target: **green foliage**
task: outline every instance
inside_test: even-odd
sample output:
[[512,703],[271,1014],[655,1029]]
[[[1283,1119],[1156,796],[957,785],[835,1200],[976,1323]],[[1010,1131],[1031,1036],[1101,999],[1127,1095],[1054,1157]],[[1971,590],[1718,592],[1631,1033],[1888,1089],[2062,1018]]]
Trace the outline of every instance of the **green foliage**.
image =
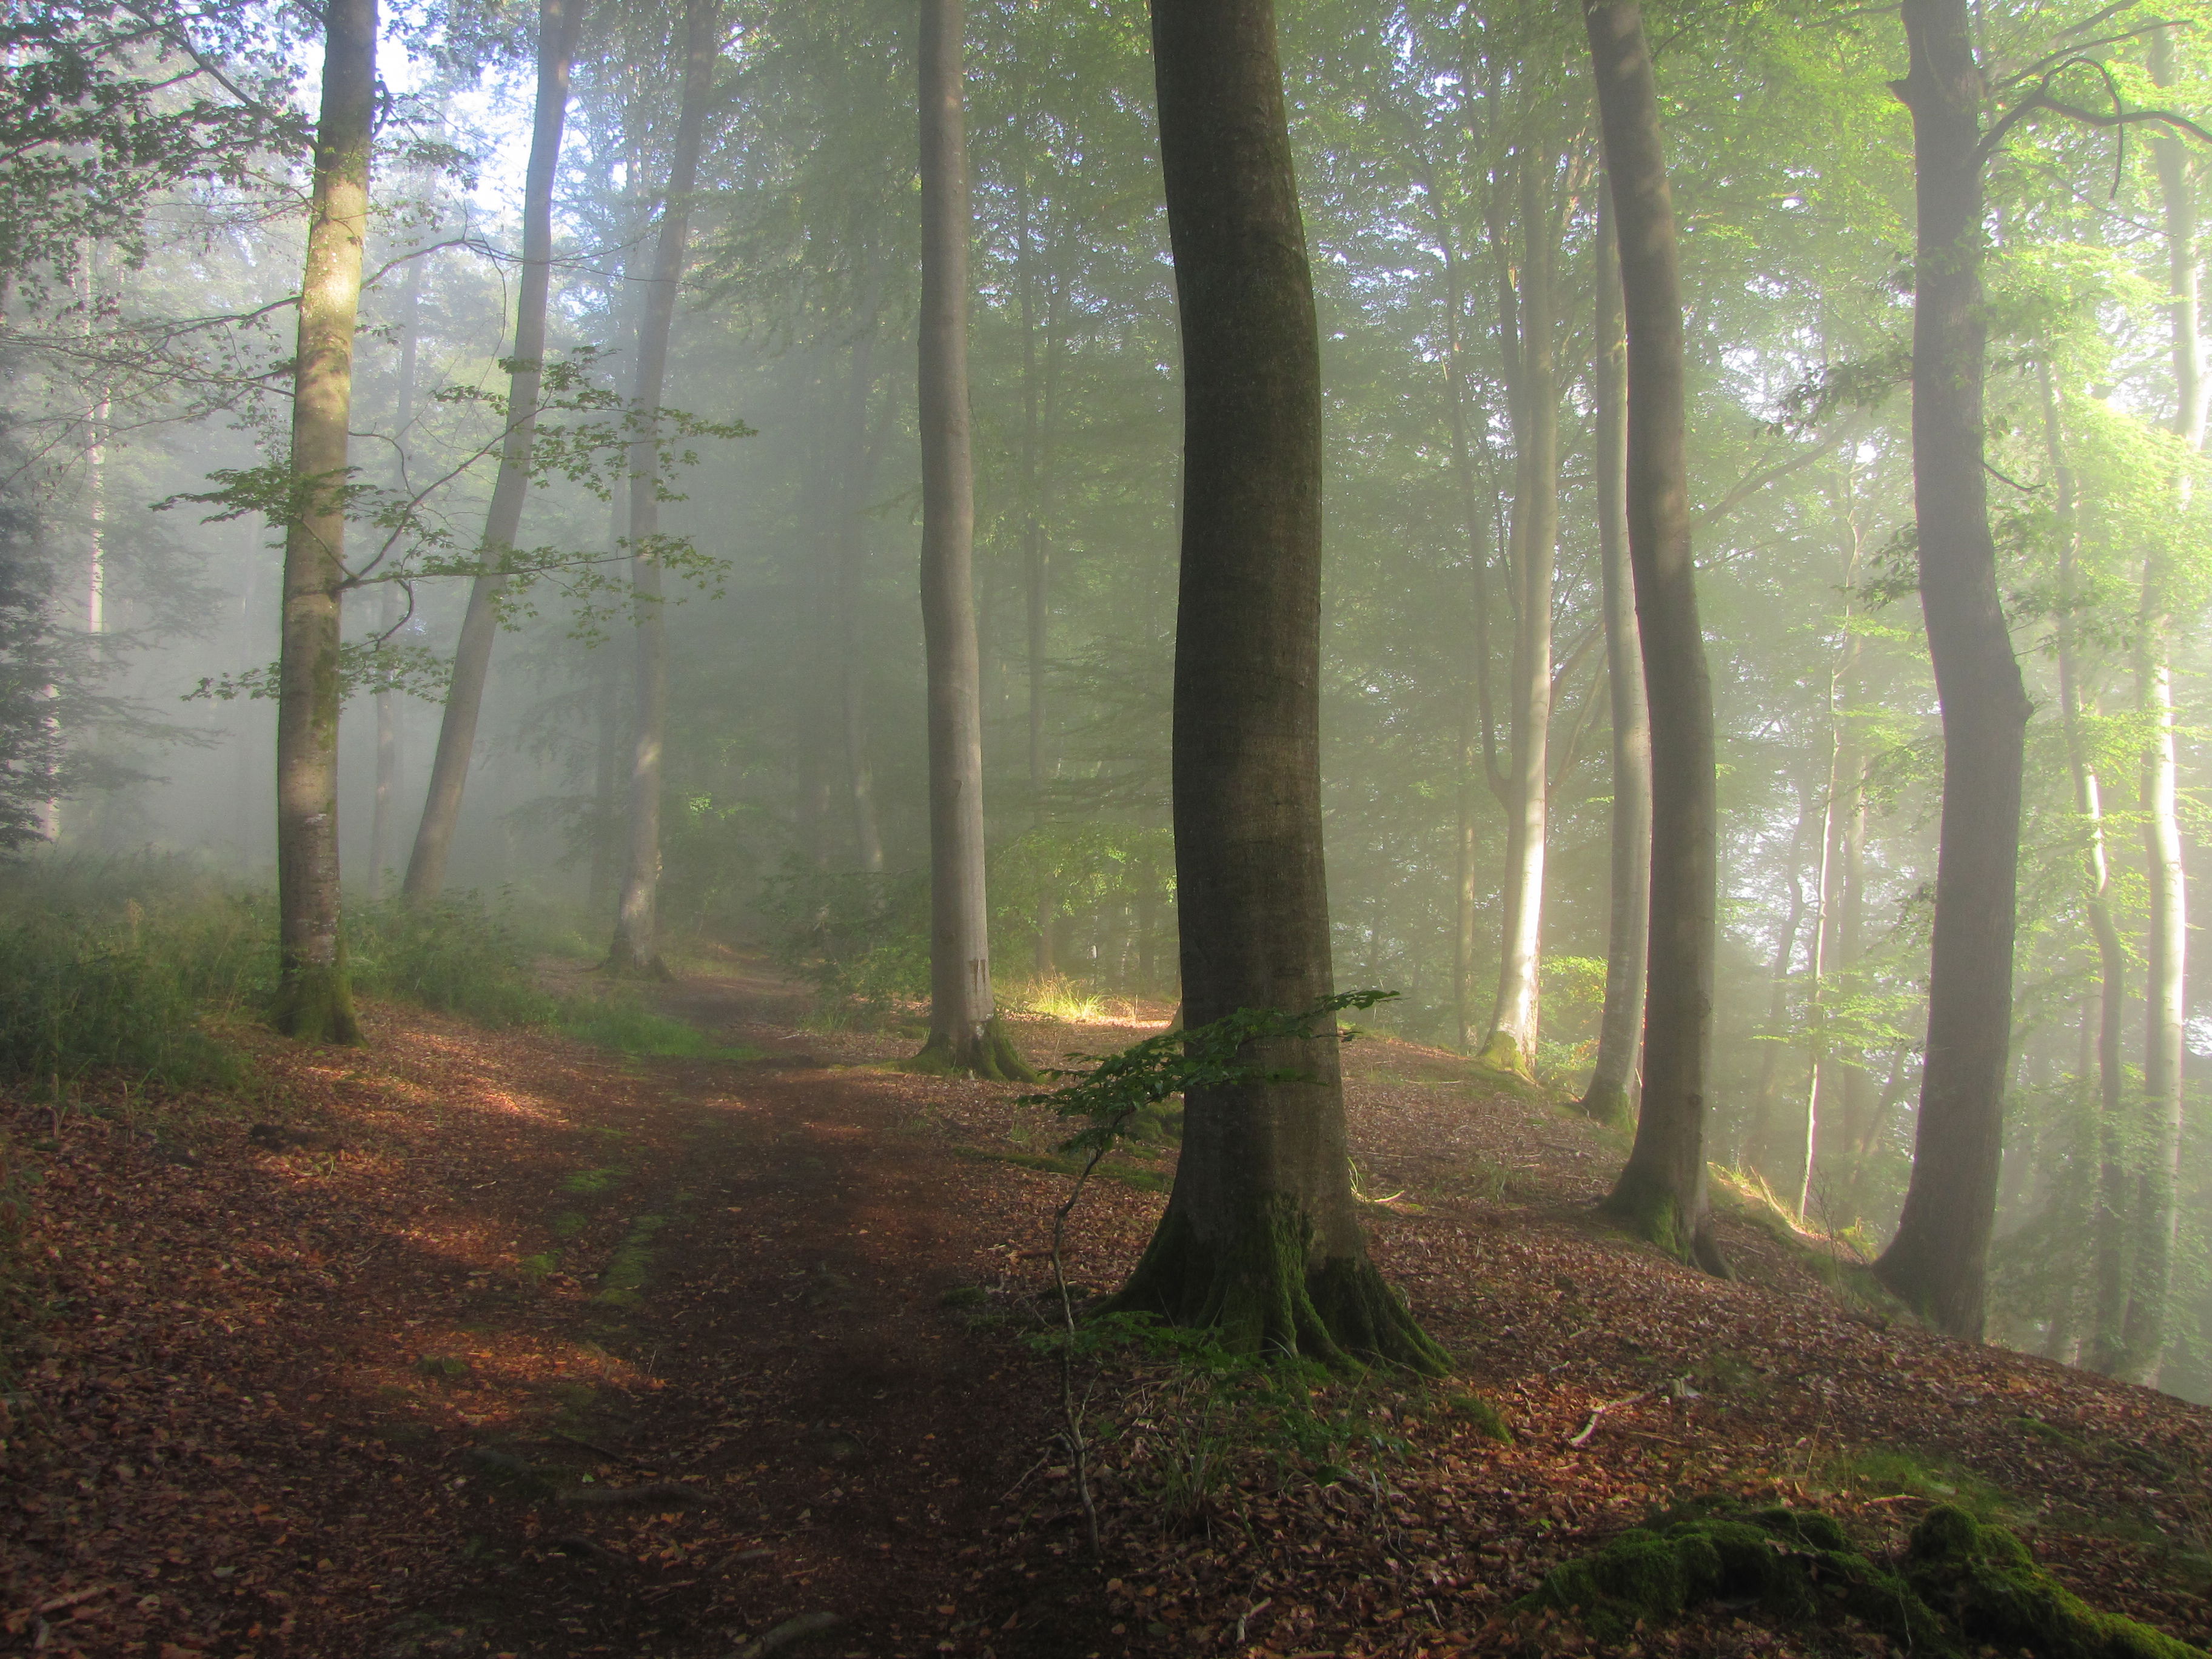
[[[1255,1066],[1246,1055],[1251,1044],[1317,1040],[1316,1023],[1347,1008],[1370,1009],[1397,994],[1370,989],[1334,994],[1302,1012],[1243,1008],[1203,1025],[1161,1033],[1108,1055],[1078,1054],[1069,1058],[1090,1061],[1086,1067],[1048,1070],[1047,1076],[1071,1080],[1051,1091],[1022,1097],[1018,1103],[1050,1106],[1065,1119],[1082,1123],[1060,1147],[1062,1152],[1101,1155],[1113,1147],[1146,1113],[1158,1114],[1167,1102],[1189,1090],[1300,1081],[1307,1073],[1296,1067]],[[1353,1033],[1338,1030],[1334,1040],[1349,1042]]]
[[773,946],[781,966],[815,987],[827,1004],[840,1007],[854,1005],[878,1016],[895,1001],[922,999],[928,990],[928,891],[926,874],[824,872],[794,860],[765,889],[760,906],[773,929]]
[[347,918],[349,958],[354,985],[362,993],[408,1000],[440,1012],[453,1013],[492,1028],[553,1024],[562,1006],[537,986],[520,938],[511,923],[476,894],[425,902],[396,899],[351,907]]
[[750,1046],[722,1044],[695,1026],[647,1009],[634,994],[614,994],[600,997],[561,999],[550,1024],[562,1035],[625,1054],[645,1058],[678,1058],[744,1061],[759,1058],[761,1051]]

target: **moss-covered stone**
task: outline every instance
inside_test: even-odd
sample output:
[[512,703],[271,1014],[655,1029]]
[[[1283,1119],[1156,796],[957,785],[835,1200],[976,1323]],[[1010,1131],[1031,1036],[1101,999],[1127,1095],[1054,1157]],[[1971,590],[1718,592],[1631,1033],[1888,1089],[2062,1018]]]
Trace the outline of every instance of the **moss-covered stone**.
[[2043,1659],[2205,1659],[2204,1650],[2122,1616],[2093,1608],[2039,1568],[2021,1540],[2008,1530],[1984,1524],[1956,1506],[1939,1506],[1924,1517],[1911,1534],[1905,1575],[1917,1595],[1972,1641],[2030,1649]]
[[1747,1513],[1715,1506],[1620,1534],[1596,1552],[1555,1568],[1517,1609],[1568,1613],[1601,1642],[1623,1641],[1638,1627],[1672,1620],[1705,1600],[1754,1600],[1771,1615],[1796,1624],[1844,1613],[1888,1635],[1922,1659],[1946,1659],[1991,1644],[2049,1659],[2209,1659],[2203,1650],[2125,1618],[2092,1608],[2040,1570],[2017,1536],[1949,1505],[1933,1510],[1915,1530],[1900,1573],[1856,1552],[1833,1518],[1814,1510],[1777,1508]]

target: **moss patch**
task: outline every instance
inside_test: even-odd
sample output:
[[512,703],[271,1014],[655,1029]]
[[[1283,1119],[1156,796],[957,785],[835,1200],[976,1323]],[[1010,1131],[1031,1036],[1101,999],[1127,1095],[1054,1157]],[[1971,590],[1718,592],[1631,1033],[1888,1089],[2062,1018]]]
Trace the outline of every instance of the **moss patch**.
[[592,1299],[599,1304],[621,1307],[635,1306],[639,1301],[652,1265],[653,1237],[666,1223],[666,1218],[651,1215],[637,1217],[600,1278],[599,1287]]
[[1834,1519],[1814,1510],[1778,1508],[1752,1512],[1717,1510],[1622,1534],[1593,1553],[1556,1567],[1516,1610],[1570,1613],[1601,1642],[1626,1641],[1638,1628],[1673,1620],[1702,1602],[1721,1599],[1756,1601],[1771,1616],[1799,1625],[1843,1613],[1885,1633],[1917,1656],[1960,1656],[1992,1644],[2052,1659],[2208,1659],[2202,1650],[2124,1617],[2092,1608],[2040,1570],[2016,1535],[1947,1504],[1931,1510],[1913,1533],[1900,1571],[1857,1553]]

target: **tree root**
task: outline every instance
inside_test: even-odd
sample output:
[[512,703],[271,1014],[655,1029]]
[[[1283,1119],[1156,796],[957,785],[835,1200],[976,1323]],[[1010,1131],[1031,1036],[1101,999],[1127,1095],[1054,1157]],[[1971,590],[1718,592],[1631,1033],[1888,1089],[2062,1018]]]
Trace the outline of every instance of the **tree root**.
[[1040,1080],[1041,1074],[1027,1062],[1014,1046],[1000,1018],[994,1015],[971,1044],[957,1043],[951,1034],[933,1031],[923,1049],[907,1064],[909,1070],[927,1075],[971,1076],[983,1080],[1032,1084]]
[[1366,1362],[1395,1365],[1427,1376],[1446,1376],[1452,1367],[1449,1354],[1423,1331],[1406,1306],[1364,1255],[1310,1261],[1310,1221],[1286,1194],[1266,1197],[1237,1231],[1237,1243],[1226,1250],[1202,1244],[1180,1210],[1171,1207],[1127,1284],[1109,1305],[1111,1310],[1151,1313],[1173,1324],[1218,1332],[1227,1351],[1256,1358],[1298,1358],[1344,1372]]
[[364,1041],[353,1006],[349,980],[342,960],[337,965],[287,963],[271,1014],[271,1024],[280,1034],[302,1041],[353,1046]]

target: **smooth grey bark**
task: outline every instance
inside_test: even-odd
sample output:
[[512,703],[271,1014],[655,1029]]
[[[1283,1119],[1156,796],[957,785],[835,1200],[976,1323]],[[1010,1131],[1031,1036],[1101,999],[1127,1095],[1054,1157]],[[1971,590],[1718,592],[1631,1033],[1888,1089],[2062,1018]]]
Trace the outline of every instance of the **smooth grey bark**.
[[930,1030],[919,1065],[994,1078],[1035,1075],[1017,1054],[995,1015],[989,959],[982,782],[980,654],[973,592],[974,500],[967,358],[969,243],[972,232],[964,119],[964,6],[960,0],[921,0],[919,88],[922,246],[918,388],[922,460],[921,598],[927,664],[932,900]]
[[337,800],[341,598],[348,578],[343,559],[353,353],[366,233],[375,93],[376,0],[329,0],[324,9],[324,62],[295,368],[290,458],[292,498],[285,526],[276,748],[280,969],[273,1023],[287,1035],[314,1041],[352,1043],[361,1038],[346,975],[342,934]]
[[635,429],[629,453],[629,526],[635,665],[634,732],[627,788],[625,871],[607,966],[617,973],[665,974],[659,951],[658,890],[661,865],[660,814],[668,695],[668,672],[659,531],[659,419],[675,306],[684,266],[691,202],[720,39],[721,0],[685,0],[686,46],[681,102],[652,275],[647,283],[638,331],[637,363],[631,406]]
[[1652,769],[1650,728],[1627,532],[1627,348],[1614,213],[1607,185],[1601,197],[1596,272],[1596,335],[1594,356],[1594,456],[1605,637],[1612,725],[1612,789],[1607,972],[1597,1055],[1581,1109],[1601,1121],[1626,1123],[1633,1119],[1643,1030],[1649,932]]
[[1516,447],[1521,456],[1514,551],[1515,633],[1510,691],[1510,748],[1507,779],[1508,836],[1502,905],[1504,915],[1498,988],[1491,1025],[1479,1058],[1495,1068],[1532,1077],[1539,1035],[1541,933],[1547,832],[1553,602],[1558,533],[1558,390],[1553,319],[1555,240],[1550,211],[1551,156],[1540,147],[1523,153],[1517,167],[1522,259],[1519,266]]
[[1912,1171],[1897,1232],[1874,1267],[1881,1282],[1923,1316],[1950,1334],[1978,1339],[1984,1328],[1986,1269],[2002,1154],[2003,1093],[2008,1067],[2025,726],[2031,713],[2002,610],[1986,503],[1984,410],[1986,334],[1982,281],[1985,214],[1979,119],[1984,84],[1973,52],[1966,0],[1904,0],[1910,71],[1893,88],[1912,112],[1917,204],[1912,432],[1921,598],[1943,723],[1945,757],[1923,1073]]
[[[397,693],[380,688],[374,696],[375,761],[368,895],[373,902],[382,900],[392,855],[392,824],[397,793],[400,743]],[[414,411],[419,340],[419,312],[423,255],[410,260],[400,306],[399,360],[394,417],[394,453],[398,484],[404,489],[407,477],[406,457]],[[401,624],[405,612],[399,584],[385,584],[379,631],[386,639]]]
[[[2142,1160],[2136,1188],[2135,1248],[2118,1373],[2135,1382],[2154,1381],[2165,1346],[2179,1212],[2177,1198],[2183,1144],[2185,1035],[2186,881],[2178,811],[2169,580],[2164,551],[2154,544],[2145,556],[2136,655],[2137,705],[2151,727],[2143,757],[2142,805],[2148,894],[2145,963]],[[2200,336],[2195,184],[2182,140],[2168,129],[2150,140],[2160,192],[2169,270],[2172,350],[2177,392],[2175,430],[2192,454],[2203,448],[2207,417]],[[2149,69],[2154,83],[2167,86],[2173,77],[2170,28],[2158,29],[2148,37]],[[2185,473],[2179,482],[2177,510],[2187,514],[2192,483]]]
[[509,580],[504,565],[514,551],[526,499],[543,374],[552,243],[552,197],[565,118],[573,43],[586,0],[539,0],[532,138],[525,180],[522,262],[518,287],[514,347],[510,366],[507,426],[474,578],[454,655],[426,798],[403,886],[404,896],[418,901],[434,896],[441,888],[459,819],[498,624],[498,602]]
[[[1173,806],[1185,1018],[1193,1027],[1246,1008],[1304,1012],[1334,990],[1322,834],[1319,753],[1322,439],[1319,339],[1292,163],[1271,0],[1154,0],[1152,14],[1162,157],[1182,341],[1186,456],[1174,689]],[[1337,1042],[1328,1021],[1313,1038],[1255,1044],[1254,1062],[1299,1073],[1299,1079],[1190,1090],[1180,1161],[1167,1212],[1117,1305],[1218,1330],[1233,1351],[1337,1362],[1358,1355],[1437,1371],[1447,1363],[1368,1260],[1352,1195]]]
[[2127,955],[2114,915],[2100,781],[2082,720],[2096,708],[2083,690],[2078,623],[2078,487],[2064,440],[2062,404],[2047,362],[2038,365],[2047,456],[2052,471],[2059,549],[2059,609],[2055,629],[2060,721],[2077,812],[2087,830],[2082,896],[2100,963],[2100,994],[2095,1024],[2097,1181],[2092,1231],[2094,1295],[2087,1357],[2092,1368],[2112,1375],[2121,1364],[2127,1293],[2126,1270],[2130,1200],[2124,1151],[2126,1112],[2123,1049]]
[[1727,1271],[1711,1224],[1705,1146],[1717,907],[1717,761],[1711,687],[1696,599],[1686,466],[1684,325],[1675,229],[1654,76],[1636,0],[1585,1],[1584,14],[1618,229],[1628,342],[1627,526],[1650,720],[1654,789],[1644,1092],[1634,1146],[1605,1207],[1644,1237],[1715,1272]]

